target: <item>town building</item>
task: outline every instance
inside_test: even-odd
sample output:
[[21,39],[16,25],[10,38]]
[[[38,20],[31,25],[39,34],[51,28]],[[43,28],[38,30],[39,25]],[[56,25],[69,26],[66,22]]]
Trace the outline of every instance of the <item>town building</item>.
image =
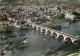
[[75,19],[75,15],[73,15],[70,13],[65,13],[65,18],[67,19],[74,20]]

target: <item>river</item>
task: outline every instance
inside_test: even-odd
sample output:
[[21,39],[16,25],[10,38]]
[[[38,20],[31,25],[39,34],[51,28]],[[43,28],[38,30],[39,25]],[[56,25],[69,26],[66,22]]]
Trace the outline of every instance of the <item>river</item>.
[[16,37],[16,40],[20,38],[24,38],[27,37],[28,38],[28,42],[24,44],[26,45],[24,46],[27,46],[27,48],[21,51],[17,52],[15,52],[17,53],[12,55],[23,56],[42,56],[42,55],[47,53],[52,50],[51,49],[53,46],[54,48],[53,47],[54,51],[56,48],[64,44],[63,42],[60,42],[56,39],[50,38],[52,39],[44,40],[38,40],[41,38],[45,38],[43,37],[48,36],[38,31],[35,32],[34,30],[30,30],[26,31],[23,31],[23,33],[27,34],[23,37]]
[[73,36],[76,36],[80,34],[80,20],[79,22],[68,24],[70,23],[65,23],[61,24],[62,27],[61,32],[63,32],[69,34]]
[[[64,45],[64,43],[62,42],[60,42],[56,39],[50,38],[52,39],[44,40],[40,40],[41,38],[45,38],[45,36],[48,36],[38,31],[35,31],[31,29],[32,30],[26,30],[22,32],[25,33],[25,36],[19,37],[21,36],[16,37],[16,39],[11,38],[13,39],[11,40],[10,38],[11,42],[13,40],[17,40],[23,38],[28,38],[28,42],[24,44],[26,45],[24,46],[27,46],[27,48],[21,51],[17,51],[16,54],[13,54],[9,56],[15,55],[16,56],[16,55],[19,56],[40,56],[49,52],[50,50],[51,52],[51,48],[54,47],[53,49],[55,50],[57,48],[62,45]],[[80,32],[80,21],[76,23],[70,23],[72,24],[66,23],[60,24],[62,27],[61,31],[68,34],[75,36],[77,36]],[[19,34],[17,31],[16,34]]]

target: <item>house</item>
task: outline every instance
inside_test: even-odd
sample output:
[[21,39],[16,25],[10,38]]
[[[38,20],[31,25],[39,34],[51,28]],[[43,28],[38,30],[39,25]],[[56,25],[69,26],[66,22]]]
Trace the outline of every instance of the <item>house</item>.
[[9,26],[10,22],[9,20],[8,20],[0,20],[0,24],[8,24]]
[[73,15],[70,13],[65,13],[65,18],[67,19],[74,20],[75,19],[75,15]]
[[79,14],[80,12],[80,8],[77,8],[76,10]]
[[51,19],[51,17],[50,16],[46,16],[46,18]]
[[10,24],[10,22],[7,18],[0,15],[0,24]]
[[7,14],[7,11],[2,11],[1,13],[0,11],[0,15]]

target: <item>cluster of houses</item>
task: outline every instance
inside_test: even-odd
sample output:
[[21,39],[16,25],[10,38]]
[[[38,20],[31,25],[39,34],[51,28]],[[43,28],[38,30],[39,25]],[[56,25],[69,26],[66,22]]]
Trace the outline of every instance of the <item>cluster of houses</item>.
[[24,22],[25,21],[24,18],[25,16],[23,12],[25,11],[21,9],[15,9],[8,7],[3,7],[5,8],[1,8],[0,11],[0,23],[1,25],[6,24],[10,25],[11,24],[18,24],[18,25]]
[[10,24],[19,25],[23,24],[27,21],[32,22],[39,22],[43,23],[41,22],[46,22],[46,21],[51,19],[51,17],[54,17],[58,15],[64,14],[65,15],[65,19],[69,19],[74,20],[75,19],[75,15],[72,14],[73,11],[79,12],[80,11],[79,8],[75,9],[76,8],[66,8],[62,5],[48,5],[46,6],[23,6],[23,9],[19,8],[15,9],[11,7],[4,7],[0,8],[0,24]]
[[77,9],[72,7],[73,8],[66,8],[62,5],[48,5],[46,6],[34,7],[35,6],[28,7],[32,9],[27,10],[28,14],[27,12],[27,16],[31,16],[27,18],[29,18],[34,21],[34,20],[39,19],[43,20],[44,19],[51,19],[51,17],[54,17],[58,15],[64,14],[65,15],[65,19],[67,19],[74,20],[76,16],[71,13],[75,11],[78,12],[78,10]]

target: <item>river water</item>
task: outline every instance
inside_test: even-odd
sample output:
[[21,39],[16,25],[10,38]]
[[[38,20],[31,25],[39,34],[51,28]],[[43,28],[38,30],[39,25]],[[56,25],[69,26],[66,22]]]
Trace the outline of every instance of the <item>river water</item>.
[[68,24],[70,23],[65,23],[61,24],[62,27],[61,32],[63,32],[71,35],[76,36],[80,34],[80,20],[79,22]]
[[27,31],[23,31],[23,33],[27,34],[23,37],[24,36],[20,37],[17,37],[16,40],[20,38],[26,38],[24,37],[28,38],[28,42],[24,44],[26,45],[24,46],[27,46],[27,48],[21,51],[17,52],[15,52],[17,53],[12,55],[17,56],[15,55],[20,56],[42,56],[42,55],[47,53],[47,52],[51,51],[51,48],[54,47],[53,49],[55,50],[56,48],[64,44],[63,42],[60,42],[56,39],[50,38],[52,39],[45,40],[41,40],[39,39],[46,37],[44,36],[48,36],[44,34],[39,32],[40,31],[36,31],[36,32],[33,30],[29,30]]
[[[14,41],[22,38],[28,38],[28,42],[26,43],[25,44],[25,45],[27,48],[21,51],[17,51],[15,54],[11,54],[10,56],[14,55],[15,56],[42,56],[44,54],[49,53],[47,52],[52,51],[51,48],[54,47],[53,50],[53,51],[57,48],[62,45],[64,45],[64,43],[59,41],[58,40],[53,38],[46,40],[39,40],[46,37],[44,36],[48,36],[38,31],[34,31],[33,29],[30,30],[26,30],[21,33],[25,33],[25,36],[19,36],[14,39],[12,37],[12,40],[10,38],[11,41],[14,40]],[[68,34],[75,36],[77,36],[80,32],[80,21],[78,22],[73,24],[72,22],[72,24],[66,23],[61,24],[62,26],[62,27],[61,31]],[[18,34],[17,35],[21,32],[17,32],[14,34]]]

